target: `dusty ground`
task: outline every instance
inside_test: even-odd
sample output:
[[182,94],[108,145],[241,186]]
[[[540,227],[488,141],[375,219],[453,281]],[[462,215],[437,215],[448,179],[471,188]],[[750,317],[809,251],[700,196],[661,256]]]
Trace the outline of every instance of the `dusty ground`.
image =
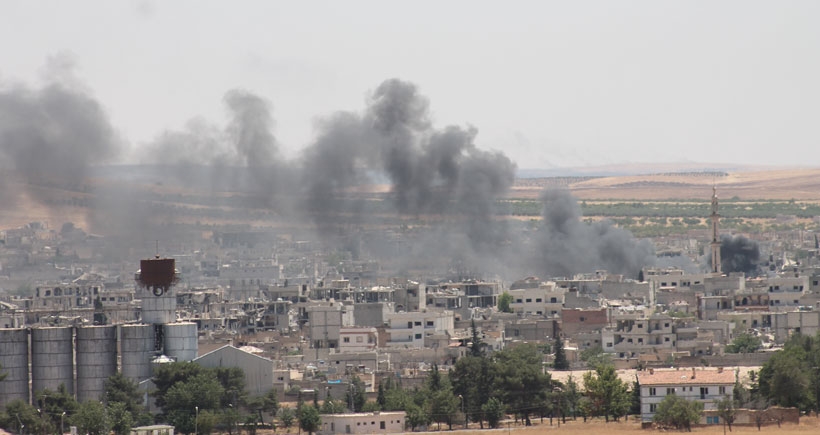
[[[644,435],[663,433],[684,433],[682,432],[653,429],[641,429],[640,422],[634,420],[606,423],[602,420],[584,422],[580,419],[573,421],[568,420],[566,424],[558,424],[556,419],[551,427],[547,418],[542,423],[536,418],[530,428],[512,424],[503,428],[494,430],[473,430],[471,424],[471,430],[465,431],[459,426],[454,426],[454,433],[461,435],[483,435],[491,434],[502,435],[506,434],[515,435],[533,435],[550,431],[555,431],[569,434]],[[784,424],[779,429],[776,424],[764,426],[759,433],[756,426],[734,426],[732,432],[725,431],[727,434],[738,435],[750,435],[763,433],[792,434],[813,434],[820,433],[820,420],[816,417],[802,417],[799,425],[789,424]],[[723,435],[724,427],[721,425],[694,427],[692,433],[707,435]],[[258,431],[258,435],[274,435],[271,430]],[[437,433],[437,430],[432,432],[414,432],[418,434],[428,434]],[[276,434],[286,434],[285,430],[278,430]],[[296,430],[293,427],[289,433],[296,434]],[[449,432],[445,430],[441,432]]]
[[[741,199],[756,200],[779,200],[820,201],[820,169],[796,169],[794,170],[778,170],[739,172],[717,177],[693,173],[687,174],[664,174],[610,177],[570,180],[566,185],[577,198],[584,199],[627,199],[642,200],[697,199],[702,200],[711,196],[711,189],[714,184],[717,188],[721,198],[737,197]],[[554,180],[542,179],[542,182],[531,180],[517,183],[508,196],[514,198],[537,198],[543,188]]]

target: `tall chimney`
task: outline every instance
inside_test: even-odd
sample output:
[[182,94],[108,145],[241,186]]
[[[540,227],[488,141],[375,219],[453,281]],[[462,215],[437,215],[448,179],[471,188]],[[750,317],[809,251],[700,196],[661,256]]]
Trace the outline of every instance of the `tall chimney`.
[[717,370],[718,373],[723,373],[723,367],[718,367]]
[[694,379],[695,379],[696,375],[696,369],[694,366],[692,369],[692,374],[691,378]]
[[654,374],[654,368],[649,368],[649,374],[652,375]]

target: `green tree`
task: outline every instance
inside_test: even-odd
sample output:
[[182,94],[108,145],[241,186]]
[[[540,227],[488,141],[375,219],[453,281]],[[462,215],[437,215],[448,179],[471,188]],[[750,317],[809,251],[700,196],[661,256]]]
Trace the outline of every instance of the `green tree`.
[[356,412],[361,412],[363,407],[366,402],[365,384],[358,376],[354,375],[351,379],[349,386],[348,392],[352,407],[351,411]]
[[205,369],[213,372],[223,389],[223,393],[220,399],[220,404],[223,409],[231,404],[235,407],[246,401],[247,397],[244,371],[240,368],[236,367],[217,367],[210,369]]
[[385,410],[386,401],[387,401],[384,388],[384,384],[385,383],[381,382],[379,384],[377,398],[377,403],[378,403],[381,410]]
[[173,362],[175,363],[164,364],[160,365],[156,370],[152,379],[156,389],[153,393],[156,405],[162,409],[165,405],[165,397],[167,392],[172,386],[178,382],[187,380],[205,371],[203,367],[195,363],[189,362]]
[[21,433],[40,434],[53,433],[56,427],[51,424],[51,420],[42,418],[36,407],[18,399],[10,402],[6,406],[5,412],[0,415],[0,427],[10,432]]
[[604,352],[602,346],[595,346],[584,350],[580,353],[579,358],[582,361],[586,363],[589,368],[594,369],[601,365],[611,365],[612,361],[609,355]]
[[510,304],[513,302],[513,298],[511,294],[506,291],[498,296],[497,303],[497,307],[500,312],[511,313],[512,311]]
[[570,366],[569,362],[567,359],[563,344],[563,340],[559,337],[556,337],[554,343],[555,352],[554,356],[553,369],[561,371],[568,370]]
[[590,400],[591,410],[594,415],[603,415],[608,423],[611,416],[616,421],[629,410],[631,401],[628,385],[617,377],[614,366],[610,365],[597,366],[595,372],[588,372],[583,375],[585,389]]
[[362,408],[362,412],[369,413],[381,411],[381,407],[379,406],[378,402],[374,401],[367,401]]
[[482,407],[483,414],[487,420],[489,426],[494,429],[499,427],[500,421],[504,418],[504,407],[503,403],[499,400],[495,398],[490,398]]
[[107,435],[111,429],[111,425],[105,407],[100,401],[90,400],[79,405],[75,414],[70,417],[71,424],[77,426],[80,432],[89,435]]
[[74,415],[79,405],[72,395],[68,391],[64,384],[60,384],[56,392],[46,389],[35,393],[34,398],[36,407],[39,408],[44,419],[48,420],[48,425],[53,428],[59,428],[61,421],[63,411],[69,416]]
[[660,425],[691,431],[691,425],[699,422],[704,406],[702,402],[685,400],[685,398],[672,394],[665,397],[658,405],[653,421]]
[[491,364],[487,358],[468,355],[459,359],[456,363],[450,375],[453,387],[453,391],[456,396],[461,395],[463,398],[465,412],[469,420],[479,421],[482,428],[484,419],[482,407],[489,399],[491,395],[491,390],[493,382]]
[[289,429],[293,425],[295,418],[295,414],[292,409],[284,405],[279,411],[279,418],[285,428]]
[[471,333],[470,352],[471,356],[476,357],[482,357],[484,354],[484,349],[486,345],[482,340],[480,332],[476,326],[475,319],[471,319]]
[[531,425],[530,415],[532,410],[540,408],[546,400],[546,389],[552,385],[550,376],[543,371],[543,357],[534,345],[526,344],[494,353],[494,386],[497,396],[514,412],[520,415],[527,426]]
[[[130,424],[145,425],[152,424],[153,418],[143,405],[143,398],[141,393],[139,392],[137,383],[118,372],[107,379],[104,384],[104,388],[103,399],[105,404],[110,407],[117,403],[122,404],[132,420]],[[130,429],[126,433],[130,433]]]
[[579,410],[580,400],[582,396],[578,384],[571,373],[566,382],[565,389],[565,396],[568,409],[574,421]]
[[321,424],[321,417],[318,410],[315,407],[308,405],[302,407],[299,417],[299,424],[301,429],[307,432],[311,435],[318,430]]
[[[220,403],[224,390],[222,386],[213,374],[208,372],[201,372],[190,379],[178,382],[169,388],[164,396],[164,403],[163,410],[169,422],[174,425],[179,432],[186,433],[192,433],[197,426],[199,433],[207,432],[208,425],[202,422],[212,423],[211,429],[217,422],[219,418],[214,411],[221,409]],[[195,421],[196,416],[190,410],[199,409],[199,418]]]
[[439,430],[442,423],[446,423],[451,431],[453,421],[458,412],[459,400],[454,396],[451,388],[448,386],[437,391],[432,391],[430,397],[430,413],[433,421],[439,424]]
[[734,401],[727,396],[716,401],[715,404],[717,411],[718,415],[724,422],[728,426],[730,433],[732,430],[732,425],[734,422],[736,417],[737,411],[734,404]]
[[759,385],[761,395],[776,405],[787,407],[798,407],[804,410],[809,409],[811,402],[810,380],[811,370],[807,363],[807,355],[805,349],[799,345],[787,343],[783,350],[775,353],[763,366],[760,371]]
[[417,427],[429,425],[430,421],[429,413],[428,415],[423,408],[412,402],[409,402],[405,409],[406,415],[406,424],[413,432]]
[[129,412],[126,405],[121,402],[113,402],[108,405],[107,409],[107,413],[111,430],[117,435],[129,435],[134,424],[134,420],[131,412]]
[[727,353],[754,353],[762,347],[762,342],[760,338],[746,332],[744,332],[735,336],[735,337],[731,344],[727,345],[725,349]]

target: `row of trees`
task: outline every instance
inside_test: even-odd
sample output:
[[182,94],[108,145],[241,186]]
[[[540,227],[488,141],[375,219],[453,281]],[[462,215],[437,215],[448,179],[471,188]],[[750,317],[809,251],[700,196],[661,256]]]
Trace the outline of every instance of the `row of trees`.
[[149,424],[154,421],[142,406],[142,398],[137,389],[136,384],[121,375],[117,374],[108,379],[105,384],[104,402],[92,401],[78,403],[62,384],[56,391],[44,390],[35,393],[34,405],[21,400],[11,401],[0,414],[0,427],[10,431],[43,435],[50,434],[64,433],[67,425],[77,426],[80,432],[95,435],[107,434],[113,431],[116,435],[128,435],[133,425]]

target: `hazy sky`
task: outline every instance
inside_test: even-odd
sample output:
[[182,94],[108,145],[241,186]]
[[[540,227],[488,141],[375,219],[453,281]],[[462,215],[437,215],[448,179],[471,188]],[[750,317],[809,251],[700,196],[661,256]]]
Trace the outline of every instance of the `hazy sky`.
[[563,1],[559,2],[353,1],[194,1],[5,1],[0,4],[0,85],[39,86],[51,63],[73,61],[75,74],[107,108],[113,124],[133,148],[150,141],[165,129],[178,129],[197,115],[223,125],[226,116],[222,98],[227,90],[240,87],[268,98],[273,103],[277,137],[291,156],[313,139],[315,121],[338,110],[360,110],[368,93],[386,79],[396,77],[416,83],[430,100],[435,123],[477,126],[479,147],[503,150],[523,168],[638,162],[709,161],[749,164],[794,164],[820,166],[820,1]]

